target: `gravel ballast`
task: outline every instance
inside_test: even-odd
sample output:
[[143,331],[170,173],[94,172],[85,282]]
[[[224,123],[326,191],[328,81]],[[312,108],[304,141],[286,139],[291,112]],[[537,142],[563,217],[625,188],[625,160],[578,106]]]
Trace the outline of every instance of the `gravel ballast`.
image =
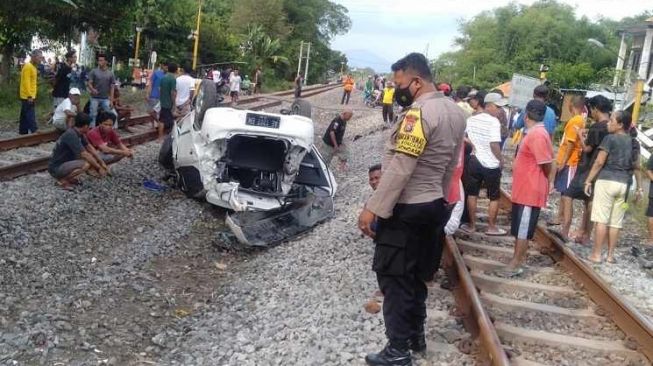
[[[377,284],[371,268],[373,245],[370,239],[362,237],[355,224],[359,210],[371,191],[367,184],[367,167],[380,161],[382,148],[388,131],[382,132],[381,109],[370,111],[362,105],[360,94],[351,96],[356,115],[346,129],[352,158],[347,171],[335,171],[339,185],[334,218],[293,240],[264,250],[225,250],[223,212],[206,203],[192,200],[172,188],[159,194],[143,189],[143,179],[159,180],[163,173],[156,163],[158,144],[138,145],[136,158],[113,165],[114,176],[103,180],[87,179],[73,193],[60,190],[45,172],[0,183],[2,191],[0,237],[0,364],[23,365],[129,365],[146,364],[169,365],[255,365],[282,364],[359,365],[367,352],[379,350],[385,342],[382,314],[368,314],[362,306],[372,298]],[[437,284],[430,289],[428,333],[431,351],[415,358],[418,365],[473,365],[473,356],[460,353],[454,345],[468,336],[456,319],[448,315],[454,302],[449,292],[438,289]],[[340,108],[340,89],[309,98],[317,107],[314,112],[317,138]]]

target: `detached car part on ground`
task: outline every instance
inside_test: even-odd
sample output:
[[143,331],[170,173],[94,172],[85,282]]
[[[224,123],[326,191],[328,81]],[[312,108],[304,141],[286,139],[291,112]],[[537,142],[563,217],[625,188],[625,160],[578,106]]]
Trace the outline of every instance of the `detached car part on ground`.
[[227,225],[241,243],[257,246],[264,246],[293,237],[333,216],[333,199],[337,186],[333,175],[314,144],[314,126],[310,118],[311,106],[307,101],[299,99],[294,102],[290,111],[278,114],[217,107],[216,89],[211,81],[202,80],[195,103],[195,109],[177,122],[160,149],[159,162],[176,176],[180,188],[187,196],[206,200],[210,203],[229,210],[226,219]]

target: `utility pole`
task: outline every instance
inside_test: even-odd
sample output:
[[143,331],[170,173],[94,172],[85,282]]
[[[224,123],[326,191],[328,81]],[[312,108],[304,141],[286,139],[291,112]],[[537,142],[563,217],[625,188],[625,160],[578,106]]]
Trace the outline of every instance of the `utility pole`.
[[197,59],[199,43],[200,27],[201,22],[201,18],[202,0],[198,0],[198,11],[196,28],[194,32],[194,42],[193,57],[192,70],[196,70],[197,63]]
[[138,27],[137,25],[136,29],[137,33],[135,49],[134,62],[138,62],[135,60],[138,60],[140,44],[140,36],[143,29],[142,27]]
[[638,121],[640,112],[644,84],[644,80],[640,78],[636,81],[635,90],[635,95],[633,107],[632,120],[633,125],[637,126]]
[[297,75],[300,75],[301,71],[302,60],[303,52],[303,48],[304,42],[302,41],[301,40],[300,45],[299,59],[298,62]]
[[307,81],[308,72],[310,56],[311,42],[309,42],[306,56],[305,74],[304,77],[304,85],[306,85]]

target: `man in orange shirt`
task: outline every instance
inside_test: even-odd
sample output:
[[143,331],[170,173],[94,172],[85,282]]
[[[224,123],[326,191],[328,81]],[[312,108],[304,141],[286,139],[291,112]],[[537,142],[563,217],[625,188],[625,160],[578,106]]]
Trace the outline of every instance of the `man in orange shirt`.
[[349,102],[351,93],[354,87],[354,80],[351,74],[349,74],[344,80],[343,82],[344,92],[342,97],[341,104],[348,104]]
[[563,136],[561,140],[557,155],[556,162],[554,186],[555,190],[561,193],[561,199],[558,210],[558,221],[562,223],[562,235],[565,239],[568,238],[571,222],[573,206],[571,198],[564,195],[575,175],[582,151],[580,131],[585,128],[585,120],[582,113],[585,105],[585,100],[583,96],[574,96],[569,106],[570,113],[574,116],[566,123]]

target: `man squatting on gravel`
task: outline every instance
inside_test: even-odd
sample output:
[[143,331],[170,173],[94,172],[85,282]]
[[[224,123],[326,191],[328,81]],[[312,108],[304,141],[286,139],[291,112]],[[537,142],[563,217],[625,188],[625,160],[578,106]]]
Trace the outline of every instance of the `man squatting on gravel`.
[[[443,229],[449,218],[445,199],[465,130],[465,118],[463,112],[453,101],[436,91],[427,60],[422,54],[411,53],[391,66],[394,73],[395,99],[404,109],[400,123],[387,143],[383,164],[383,174],[378,186],[360,214],[358,224],[361,231],[375,240],[375,251],[373,265],[380,288],[384,295],[383,312],[388,343],[382,351],[367,355],[366,362],[370,365],[412,365],[410,350],[418,352],[424,351],[426,347],[424,328],[426,309],[427,288],[425,282],[431,280],[437,268],[443,248]],[[372,230],[373,222],[378,219],[377,231]]]
[[97,176],[106,176],[108,172],[107,164],[103,161],[97,150],[88,142],[85,136],[88,131],[91,120],[87,114],[82,113],[78,113],[75,118],[75,123],[73,127],[69,129],[60,136],[55,145],[49,162],[48,169],[49,173],[54,177],[62,188],[68,190],[72,189],[72,184],[78,184],[77,176],[85,172]]

